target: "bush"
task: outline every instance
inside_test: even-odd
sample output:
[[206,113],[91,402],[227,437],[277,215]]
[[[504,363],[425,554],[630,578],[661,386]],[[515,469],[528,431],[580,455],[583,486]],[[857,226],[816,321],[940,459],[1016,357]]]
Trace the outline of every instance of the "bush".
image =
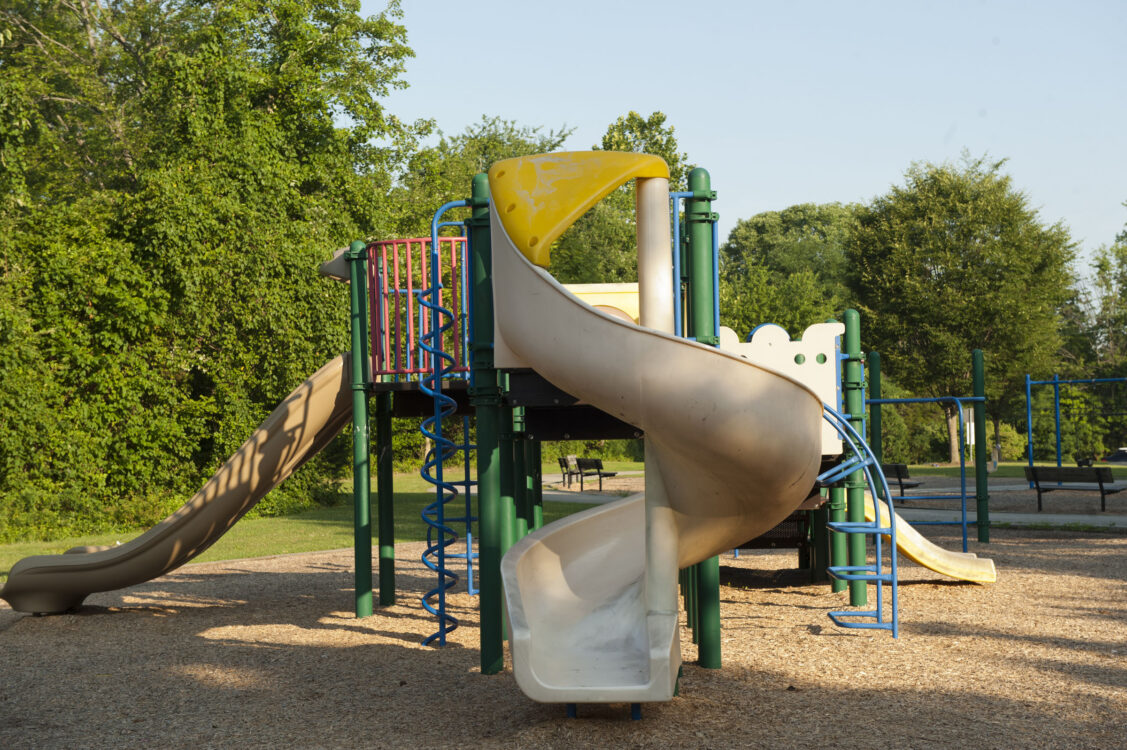
[[1020,433],[1015,427],[1002,421],[998,426],[998,442],[1000,446],[1000,453],[999,460],[1009,462],[1025,460],[1026,456],[1027,437],[1024,433]]

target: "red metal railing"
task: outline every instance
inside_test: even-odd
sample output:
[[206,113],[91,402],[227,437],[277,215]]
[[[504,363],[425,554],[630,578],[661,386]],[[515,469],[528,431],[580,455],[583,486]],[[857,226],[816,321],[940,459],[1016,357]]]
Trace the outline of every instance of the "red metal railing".
[[[438,321],[431,321],[429,311],[419,303],[419,295],[430,288],[431,243],[429,237],[378,241],[369,245],[370,328],[373,376],[390,377],[395,380],[413,380],[432,371],[431,356],[419,345],[422,339]],[[464,373],[470,371],[466,352],[468,341],[468,301],[465,294],[466,273],[465,260],[465,237],[440,237],[438,250],[441,284],[438,294],[438,303],[453,314],[452,326],[443,334],[443,349],[454,357],[453,373]]]

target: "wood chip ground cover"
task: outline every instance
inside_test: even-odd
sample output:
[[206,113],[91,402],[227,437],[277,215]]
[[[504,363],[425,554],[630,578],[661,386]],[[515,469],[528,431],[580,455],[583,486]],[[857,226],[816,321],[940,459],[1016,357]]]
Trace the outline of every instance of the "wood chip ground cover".
[[[838,629],[824,614],[845,601],[825,584],[809,584],[795,568],[794,551],[765,551],[722,558],[723,669],[698,669],[688,631],[683,631],[684,672],[680,696],[668,703],[645,705],[643,721],[631,721],[625,705],[581,706],[579,720],[566,720],[562,706],[536,704],[523,697],[509,672],[485,677],[478,669],[476,600],[460,591],[448,600],[461,625],[442,650],[419,645],[436,626],[417,601],[432,580],[418,561],[420,543],[397,548],[400,602],[363,621],[352,617],[351,550],[192,565],[127,591],[94,594],[77,614],[35,618],[0,607],[0,747],[217,747],[532,748],[963,747],[1123,747],[1127,731],[1127,535],[995,529],[992,543],[971,549],[996,560],[1000,580],[991,586],[956,583],[908,563],[901,564],[901,637],[895,641],[885,632]],[[959,544],[952,531],[933,528],[926,534],[952,549]]]

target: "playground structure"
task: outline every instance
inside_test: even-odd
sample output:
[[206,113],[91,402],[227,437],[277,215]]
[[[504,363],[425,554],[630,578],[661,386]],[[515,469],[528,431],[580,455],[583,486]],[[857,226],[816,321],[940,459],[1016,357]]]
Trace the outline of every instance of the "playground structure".
[[[190,503],[154,529],[122,547],[21,560],[0,595],[21,610],[52,613],[74,608],[88,593],[131,585],[171,570],[207,547],[260,497],[336,434],[351,413],[355,437],[356,615],[372,613],[369,397],[375,397],[380,604],[395,601],[390,424],[391,414],[427,416],[423,430],[435,442],[423,472],[436,485],[427,555],[439,581],[426,600],[439,628],[428,640],[441,644],[456,623],[444,610],[444,594],[456,581],[446,559],[461,555],[470,572],[478,560],[482,672],[500,672],[506,621],[519,685],[534,699],[569,703],[666,701],[674,694],[679,664],[678,588],[690,588],[703,665],[719,667],[718,569],[715,555],[771,528],[825,486],[834,485],[823,520],[833,542],[826,568],[851,591],[850,604],[865,605],[867,586],[876,584],[876,609],[830,613],[839,624],[897,630],[895,551],[905,536],[874,456],[864,443],[864,389],[856,314],[797,343],[769,328],[745,351],[718,325],[715,299],[715,222],[706,172],[696,170],[686,200],[689,269],[684,282],[670,232],[668,177],[662,160],[631,153],[547,154],[500,163],[475,180],[472,199],[445,206],[436,216],[429,242],[354,243],[322,269],[351,283],[352,358],[337,358],[300,387]],[[603,196],[633,178],[638,194],[639,271],[637,322],[627,303],[588,305],[544,272],[552,241]],[[536,529],[536,441],[564,435],[646,436],[647,492]],[[912,558],[967,580],[994,580],[990,562],[940,550],[919,537]],[[461,204],[472,209],[467,242],[439,237],[442,211]],[[451,481],[442,467],[455,452],[477,453],[477,477]],[[831,383],[831,396],[788,373],[783,364]],[[471,444],[465,419],[471,406],[477,417],[476,444]],[[464,526],[464,553],[452,552],[456,525]],[[409,264],[417,251],[421,261],[400,274],[400,250]],[[466,504],[451,516],[447,505],[460,494]],[[469,504],[472,482],[477,482],[477,512]],[[882,601],[886,585],[891,591],[891,615]]]
[[960,504],[960,520],[956,522],[942,521],[917,521],[917,525],[960,525],[963,553],[968,552],[968,539],[966,446],[962,438],[966,425],[964,405],[970,404],[974,406],[975,456],[975,479],[976,527],[979,542],[989,543],[989,505],[988,500],[985,434],[985,401],[985,368],[983,351],[975,349],[972,353],[972,396],[961,396],[890,398],[881,398],[881,360],[879,352],[869,352],[869,381],[871,398],[865,399],[870,408],[870,424],[869,441],[878,458],[882,459],[882,406],[900,404],[953,404],[957,418],[957,434],[959,438],[959,468],[960,488],[958,493],[926,494],[916,493],[911,496],[912,501],[958,500]]
[[[1049,380],[1034,380],[1031,375],[1025,374],[1026,423],[1027,433],[1027,465],[1031,468],[1034,464],[1034,431],[1033,386],[1051,386],[1053,394],[1053,406],[1056,467],[1062,467],[1062,423],[1061,386],[1127,383],[1127,378],[1118,377],[1078,379],[1062,379],[1056,374]],[[1033,482],[1028,485],[1033,488]]]

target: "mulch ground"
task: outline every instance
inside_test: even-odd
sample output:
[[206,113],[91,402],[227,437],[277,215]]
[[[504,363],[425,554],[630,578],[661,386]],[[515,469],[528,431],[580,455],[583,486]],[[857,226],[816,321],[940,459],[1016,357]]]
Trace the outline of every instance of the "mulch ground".
[[[96,594],[75,614],[38,618],[0,608],[0,748],[137,747],[612,748],[882,747],[1121,748],[1127,735],[1127,535],[995,530],[991,545],[974,545],[972,550],[995,559],[1000,580],[987,586],[954,582],[906,563],[901,568],[899,640],[882,631],[837,629],[824,614],[845,602],[825,584],[810,584],[795,567],[794,552],[763,551],[722,558],[723,669],[701,670],[688,631],[683,631],[684,672],[679,696],[669,703],[645,705],[643,721],[631,721],[625,705],[581,706],[579,719],[566,719],[562,706],[537,704],[524,697],[508,672],[486,677],[478,668],[476,600],[461,592],[450,596],[450,609],[462,622],[443,649],[419,645],[436,626],[417,599],[434,582],[417,561],[421,544],[398,547],[399,603],[361,621],[352,616],[351,550],[193,565],[127,591]],[[958,546],[952,531],[933,527],[925,533],[948,547]]]

